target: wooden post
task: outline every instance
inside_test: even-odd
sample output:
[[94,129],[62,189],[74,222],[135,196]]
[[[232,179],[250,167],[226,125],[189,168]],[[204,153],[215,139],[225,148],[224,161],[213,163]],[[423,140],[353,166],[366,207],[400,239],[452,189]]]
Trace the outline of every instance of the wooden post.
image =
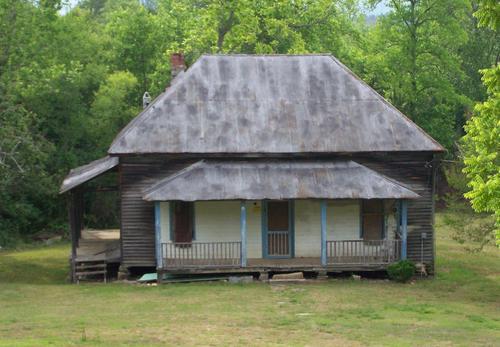
[[162,247],[161,224],[161,215],[160,202],[156,200],[155,205],[155,247],[156,255],[157,269],[163,269]]
[[247,225],[246,206],[246,202],[241,200],[240,228],[241,244],[241,266],[246,268],[247,264]]
[[77,245],[76,234],[76,226],[75,207],[76,209],[75,202],[74,194],[71,190],[68,199],[68,209],[69,223],[71,239],[71,258],[70,262],[71,267],[71,271],[70,275],[72,284],[76,282],[75,273],[75,264]]
[[83,210],[84,208],[83,191],[80,187],[78,187],[72,190],[71,189],[68,199],[68,207],[69,223],[71,239],[71,273],[70,277],[72,282],[75,283],[76,282],[75,273],[75,264],[77,256],[77,250],[79,246],[79,240],[81,235],[81,231],[83,227]]
[[326,266],[327,264],[327,212],[327,205],[325,200],[322,200],[320,204],[321,206],[321,262],[322,266]]
[[401,259],[403,260],[407,259],[407,212],[408,208],[406,200],[402,200],[401,205],[401,237],[402,241],[401,248]]

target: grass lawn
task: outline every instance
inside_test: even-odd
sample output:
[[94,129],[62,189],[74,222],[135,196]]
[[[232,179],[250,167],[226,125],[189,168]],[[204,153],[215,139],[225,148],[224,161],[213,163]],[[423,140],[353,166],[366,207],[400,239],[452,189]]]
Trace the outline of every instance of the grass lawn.
[[220,346],[248,345],[257,346],[382,346],[500,346],[500,250],[491,247],[479,254],[469,254],[449,237],[450,232],[438,215],[437,232],[437,276],[433,279],[404,284],[373,280],[331,280],[321,283],[284,285],[207,283],[164,285],[159,287],[118,284],[85,284],[77,286],[66,283],[69,246],[65,244],[14,252],[0,252],[0,346],[163,346],[167,345]]

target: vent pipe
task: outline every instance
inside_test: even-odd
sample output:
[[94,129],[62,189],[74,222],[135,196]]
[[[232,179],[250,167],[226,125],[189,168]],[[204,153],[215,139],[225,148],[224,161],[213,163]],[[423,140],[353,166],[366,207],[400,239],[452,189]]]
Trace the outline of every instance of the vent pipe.
[[147,108],[151,102],[151,97],[147,91],[143,94],[143,109]]

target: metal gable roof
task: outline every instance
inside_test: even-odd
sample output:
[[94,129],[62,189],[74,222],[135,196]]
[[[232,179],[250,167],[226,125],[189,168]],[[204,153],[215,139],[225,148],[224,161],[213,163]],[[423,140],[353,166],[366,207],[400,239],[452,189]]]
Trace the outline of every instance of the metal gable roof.
[[331,55],[203,55],[162,94],[118,135],[109,149],[109,154],[160,153],[315,153],[394,151],[443,151],[441,146]]
[[209,200],[236,200],[240,199],[251,200],[274,199],[307,199],[311,198],[326,199],[413,199],[421,197],[399,183],[355,162],[346,160],[323,161],[301,160],[260,160],[233,161],[203,160],[159,181],[143,193],[143,199],[150,201],[182,200],[186,201]]

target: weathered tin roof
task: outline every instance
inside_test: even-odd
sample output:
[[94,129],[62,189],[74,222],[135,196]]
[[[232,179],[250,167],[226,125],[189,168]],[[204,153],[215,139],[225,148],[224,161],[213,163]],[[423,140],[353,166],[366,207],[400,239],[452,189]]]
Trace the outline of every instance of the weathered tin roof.
[[273,199],[305,199],[309,198],[330,199],[369,199],[378,198],[382,199],[393,198],[416,199],[418,195],[401,184],[355,162],[346,160],[326,161],[297,160],[293,161],[281,160],[227,161],[202,160],[158,182],[143,193],[143,199],[151,201],[181,200],[185,201],[208,200],[230,200],[243,199],[250,200]]
[[331,55],[203,55],[145,110],[125,127],[113,142],[109,150],[109,154],[155,153],[291,153],[401,151],[443,151],[442,147],[421,129],[390,104]]
[[71,170],[64,180],[60,188],[60,194],[68,191],[96,177],[113,168],[118,165],[119,161],[117,157],[106,156],[106,157],[90,162],[90,163]]

